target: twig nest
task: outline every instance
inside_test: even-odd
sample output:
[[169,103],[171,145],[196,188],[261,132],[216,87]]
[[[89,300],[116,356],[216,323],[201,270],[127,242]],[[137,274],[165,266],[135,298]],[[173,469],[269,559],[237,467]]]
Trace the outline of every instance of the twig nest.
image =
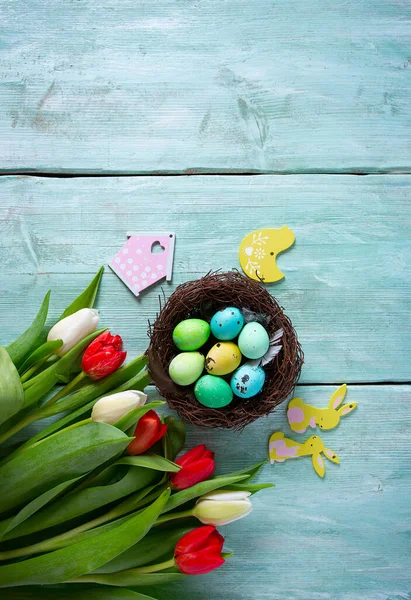
[[[149,328],[150,342],[148,350],[148,365],[151,376],[159,392],[168,402],[171,409],[176,410],[183,421],[201,427],[216,427],[240,430],[260,417],[268,414],[278,405],[292,394],[299,378],[303,362],[303,353],[295,331],[290,320],[274,298],[263,285],[244,276],[236,271],[222,273],[210,273],[198,280],[185,282],[177,287],[164,306],[160,306],[160,312],[155,322]],[[260,393],[249,398],[235,396],[228,405],[217,408],[206,407],[197,400],[194,394],[194,386],[181,386],[172,381],[169,375],[169,365],[179,352],[173,341],[173,331],[178,324],[187,319],[200,319],[210,322],[217,311],[234,306],[239,307],[246,320],[259,321],[268,332],[269,337],[279,330],[283,330],[281,341],[282,349],[273,360],[263,367],[265,374],[265,383]],[[208,352],[217,341],[212,334],[204,348]]]

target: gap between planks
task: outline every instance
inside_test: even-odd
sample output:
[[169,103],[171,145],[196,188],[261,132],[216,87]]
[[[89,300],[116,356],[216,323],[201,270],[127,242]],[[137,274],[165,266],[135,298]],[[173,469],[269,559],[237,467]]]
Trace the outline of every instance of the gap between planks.
[[270,175],[274,176],[317,175],[339,175],[356,176],[379,175],[406,175],[411,174],[411,168],[399,168],[388,170],[333,170],[333,171],[317,169],[300,170],[264,171],[246,171],[238,170],[186,169],[185,171],[167,172],[163,171],[143,172],[112,172],[104,173],[82,172],[72,172],[34,171],[28,170],[14,171],[0,170],[0,177],[6,177],[14,176],[18,177],[27,176],[31,176],[39,178],[83,178],[87,177],[92,178],[158,177],[171,177],[214,176],[231,176],[235,177],[242,176],[265,176]]

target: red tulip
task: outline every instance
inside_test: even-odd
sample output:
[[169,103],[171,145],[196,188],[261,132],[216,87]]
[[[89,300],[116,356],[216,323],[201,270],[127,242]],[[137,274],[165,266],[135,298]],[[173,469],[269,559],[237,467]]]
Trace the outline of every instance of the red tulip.
[[214,453],[207,449],[204,444],[194,448],[175,461],[179,465],[182,467],[178,473],[174,473],[169,476],[173,487],[179,490],[183,490],[209,478],[213,473],[215,469]]
[[205,574],[220,567],[225,561],[221,555],[224,542],[224,538],[219,534],[215,527],[210,525],[196,528],[182,537],[177,544],[175,550],[174,557],[176,565],[181,572],[188,575],[196,575]]
[[128,445],[127,450],[130,455],[137,455],[145,452],[164,436],[168,428],[168,426],[161,423],[160,418],[154,410],[150,410],[146,414],[142,416],[138,422],[134,432],[135,439]]
[[83,372],[93,380],[97,380],[105,377],[119,368],[126,358],[126,352],[121,351],[122,345],[122,338],[118,335],[112,336],[108,330],[97,337],[86,349],[83,355],[81,364]]

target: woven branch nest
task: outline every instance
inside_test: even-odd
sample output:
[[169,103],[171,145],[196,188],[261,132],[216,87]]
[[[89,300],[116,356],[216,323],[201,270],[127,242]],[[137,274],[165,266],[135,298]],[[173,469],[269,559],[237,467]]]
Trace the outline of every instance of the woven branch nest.
[[[201,427],[231,428],[239,431],[260,417],[268,414],[293,392],[299,378],[303,362],[303,353],[295,331],[290,320],[274,298],[263,285],[248,278],[236,271],[222,273],[210,273],[198,280],[190,281],[180,284],[162,307],[160,302],[160,311],[155,322],[149,326],[150,345],[147,351],[149,371],[158,391],[168,402],[170,408],[177,411],[182,421]],[[285,331],[281,340],[283,347],[275,359],[265,366],[266,378],[264,386],[259,395],[246,399],[235,396],[230,404],[223,408],[217,409],[208,408],[199,403],[194,396],[194,385],[185,387],[175,384],[168,375],[169,362],[179,353],[172,340],[172,333],[176,325],[181,321],[188,318],[201,318],[209,321],[215,312],[228,306],[235,306],[246,309],[262,315],[262,322],[270,336],[281,327]],[[209,341],[200,351],[206,353],[216,341],[211,335]]]

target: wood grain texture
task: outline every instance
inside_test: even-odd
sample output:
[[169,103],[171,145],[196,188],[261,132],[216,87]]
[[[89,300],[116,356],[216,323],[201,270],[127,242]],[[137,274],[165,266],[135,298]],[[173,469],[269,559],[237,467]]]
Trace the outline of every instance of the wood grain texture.
[[[300,458],[272,466],[268,463],[255,481],[275,483],[275,488],[261,492],[252,498],[253,511],[249,517],[220,529],[226,540],[226,545],[234,554],[222,569],[203,577],[193,577],[164,589],[145,590],[161,600],[315,600],[408,600],[411,586],[411,385],[348,386],[346,401],[358,402],[357,409],[341,421],[338,428],[320,434],[325,444],[340,456],[340,466],[326,461],[326,473],[323,481],[315,473],[309,457]],[[304,441],[315,430],[303,435],[293,434],[288,426],[285,414],[286,405],[281,405],[275,413],[248,426],[242,434],[223,431],[188,428],[187,449],[203,442],[216,453],[217,473],[229,473],[267,458],[268,439],[273,431],[279,430],[299,441]],[[336,387],[326,386],[303,386],[296,389],[296,394],[312,405],[324,408]],[[147,390],[151,400],[159,397],[152,388]],[[38,431],[38,424],[33,424],[32,433]]]
[[[0,177],[0,263],[2,267],[0,306],[1,329],[6,344],[15,337],[16,324],[9,314],[18,314],[21,327],[28,325],[36,311],[46,290],[52,288],[51,314],[55,319],[62,311],[69,298],[75,297],[101,264],[105,264],[124,243],[129,230],[174,231],[176,236],[173,284],[162,284],[167,296],[180,282],[203,275],[209,270],[239,267],[237,255],[240,242],[246,233],[263,226],[279,227],[285,223],[297,234],[294,247],[279,257],[278,263],[287,278],[268,288],[280,301],[296,326],[306,357],[301,381],[308,383],[410,381],[411,314],[410,293],[411,232],[408,205],[411,189],[411,177],[407,176],[309,176],[97,178],[56,179],[25,177]],[[152,287],[136,299],[109,268],[103,278],[100,306],[103,323],[125,337],[131,356],[146,348],[147,321],[156,315],[161,285]]]
[[0,2],[0,170],[93,173],[196,172],[212,171],[301,172],[352,172],[399,171],[411,169],[411,112],[410,3],[401,0],[347,1],[337,3],[332,0],[249,1],[245,0],[180,0],[115,0],[107,4],[94,0],[25,0]]
[[[272,466],[267,463],[257,480],[275,483],[276,487],[253,496],[254,511],[248,518],[220,529],[226,537],[226,546],[236,553],[223,568],[203,578],[191,578],[185,581],[183,597],[179,585],[155,592],[161,600],[178,600],[182,597],[207,600],[407,600],[411,589],[411,416],[410,412],[411,386],[353,386],[348,388],[347,401],[358,401],[357,409],[343,420],[336,429],[322,433],[321,438],[341,458],[340,466],[327,461],[325,479],[321,480],[315,473],[310,458],[301,458]],[[188,430],[188,447],[203,442],[215,451],[220,471],[234,470],[261,460],[266,456],[268,439],[273,430],[281,430],[294,437],[287,424],[284,404],[274,414],[251,425],[240,435],[231,432]],[[326,406],[335,387],[310,387],[297,388],[298,395],[313,405]],[[304,440],[310,435],[294,434],[295,439]]]

